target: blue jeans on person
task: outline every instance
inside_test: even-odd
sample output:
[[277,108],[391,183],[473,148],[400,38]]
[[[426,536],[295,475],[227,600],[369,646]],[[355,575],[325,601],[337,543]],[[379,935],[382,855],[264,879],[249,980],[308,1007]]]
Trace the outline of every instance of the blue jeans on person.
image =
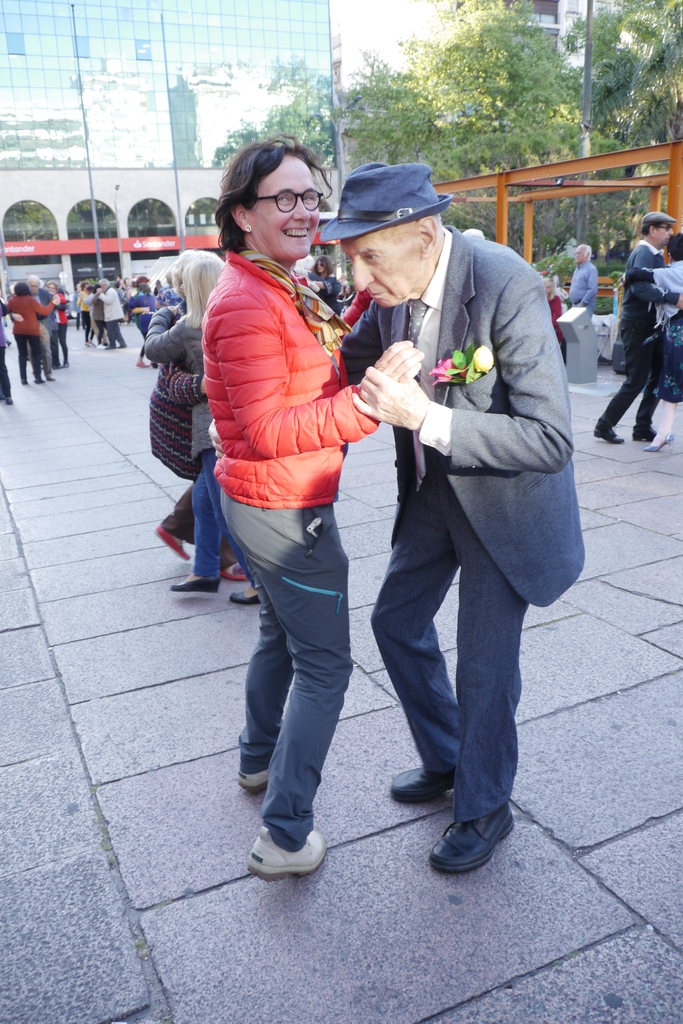
[[213,472],[217,461],[215,452],[212,447],[201,452],[202,471],[194,486],[192,494],[192,505],[195,518],[195,558],[194,571],[195,575],[205,577],[218,576],[220,568],[220,538],[222,534],[231,546],[240,565],[245,571],[252,586],[253,581],[248,571],[244,554],[230,533],[221,508],[221,490]]

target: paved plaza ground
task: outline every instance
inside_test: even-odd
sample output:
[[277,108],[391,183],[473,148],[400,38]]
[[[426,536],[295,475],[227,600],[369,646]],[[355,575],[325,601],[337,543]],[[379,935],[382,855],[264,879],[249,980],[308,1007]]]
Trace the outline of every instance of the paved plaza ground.
[[[518,712],[520,760],[514,795],[515,828],[485,868],[459,878],[434,873],[426,859],[450,819],[447,799],[416,807],[393,803],[387,792],[392,775],[419,762],[371,633],[370,613],[387,565],[396,490],[392,437],[387,427],[350,450],[336,513],[349,559],[353,678],[316,801],[316,823],[328,839],[329,853],[321,871],[307,879],[265,884],[246,873],[247,856],[258,828],[261,797],[249,797],[235,784],[245,671],[257,635],[258,609],[229,604],[232,585],[223,580],[218,596],[171,595],[169,585],[188,569],[153,532],[185,487],[149,451],[148,400],[156,372],[135,368],[140,335],[126,327],[128,351],[91,351],[71,326],[71,366],[44,386],[19,386],[15,346],[7,352],[16,405],[0,407],[0,1016],[1,1024],[93,1024],[129,1020],[183,1024],[411,1024],[432,1019],[456,1024],[679,1024],[683,1016],[683,457],[683,444],[651,456],[630,439],[631,416],[623,426],[626,444],[615,448],[592,438],[593,423],[621,379],[606,369],[599,385],[572,393],[578,486],[587,556],[581,580],[551,608],[529,608],[522,644],[523,695]],[[456,584],[437,618],[451,673],[455,667]],[[475,623],[483,643],[495,643],[495,607],[488,622]]]

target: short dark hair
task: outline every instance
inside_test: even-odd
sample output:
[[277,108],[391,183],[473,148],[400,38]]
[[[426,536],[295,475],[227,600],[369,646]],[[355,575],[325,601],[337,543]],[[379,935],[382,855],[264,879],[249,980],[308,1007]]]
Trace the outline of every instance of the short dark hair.
[[677,262],[683,260],[683,233],[679,233],[673,235],[669,240],[667,247],[668,253],[672,260]]
[[139,292],[146,295],[150,295],[151,293],[150,287],[148,282],[143,282],[138,285]]
[[20,281],[15,284],[14,289],[14,294],[20,296],[27,296],[32,294],[29,287],[27,282]]
[[314,268],[317,268],[318,265],[322,263],[325,268],[325,273],[326,277],[333,276],[333,267],[332,263],[330,259],[327,255],[319,255],[315,260]]
[[650,222],[646,224],[641,224],[641,233],[643,236],[647,236],[651,228],[669,227],[669,225],[665,220],[660,221]]
[[219,246],[224,251],[237,251],[245,246],[244,234],[235,221],[231,211],[237,204],[251,209],[256,203],[259,182],[278,168],[286,156],[293,156],[305,163],[314,175],[318,175],[330,193],[328,175],[319,158],[313,151],[289,135],[248,144],[237,153],[226,171],[221,183],[221,195],[215,216],[219,231]]

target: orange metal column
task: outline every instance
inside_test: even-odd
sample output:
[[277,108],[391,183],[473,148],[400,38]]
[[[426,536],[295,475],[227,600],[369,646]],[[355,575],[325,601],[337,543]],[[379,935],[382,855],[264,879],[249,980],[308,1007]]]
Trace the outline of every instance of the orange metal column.
[[662,190],[662,186],[655,186],[650,188],[649,209],[650,212],[661,212]]
[[524,201],[524,226],[523,249],[523,257],[530,265],[533,261],[533,213],[534,205],[533,201]]
[[507,177],[506,172],[499,172],[497,175],[497,196],[496,219],[496,240],[499,244],[508,245],[508,188],[506,179]]
[[677,141],[670,144],[669,173],[667,207],[667,213],[675,219],[677,232],[681,230],[681,218],[683,214],[683,141]]

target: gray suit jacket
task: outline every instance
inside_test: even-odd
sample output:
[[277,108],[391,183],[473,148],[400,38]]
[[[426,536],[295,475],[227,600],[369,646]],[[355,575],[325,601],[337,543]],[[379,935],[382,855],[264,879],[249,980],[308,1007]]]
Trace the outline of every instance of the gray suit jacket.
[[[459,385],[435,384],[435,400],[453,409],[451,457],[442,457],[452,487],[480,541],[518,594],[532,604],[544,606],[554,602],[579,576],[585,560],[571,458],[573,451],[569,397],[565,372],[544,289],[538,274],[509,248],[454,232],[439,334],[438,360],[451,356],[454,350],[485,345],[494,353],[494,367],[474,383]],[[344,342],[342,353],[350,383],[357,383],[390,344],[407,338],[408,306],[382,308],[373,303]],[[395,531],[415,468],[411,432],[397,427],[398,508]]]

